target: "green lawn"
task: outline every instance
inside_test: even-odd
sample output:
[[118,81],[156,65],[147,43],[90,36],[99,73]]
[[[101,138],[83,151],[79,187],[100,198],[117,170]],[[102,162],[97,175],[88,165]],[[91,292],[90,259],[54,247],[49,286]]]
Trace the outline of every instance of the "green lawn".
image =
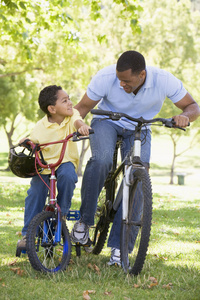
[[[141,300],[152,299],[178,299],[200,300],[200,184],[200,162],[198,158],[199,149],[195,148],[178,159],[176,166],[176,172],[186,172],[185,185],[181,186],[177,185],[177,177],[174,178],[175,185],[169,185],[169,170],[171,159],[168,145],[169,141],[161,137],[159,140],[153,141],[152,154],[152,161],[150,173],[152,178],[154,196],[152,232],[147,258],[140,276],[134,277],[125,274],[120,268],[107,266],[110,254],[109,249],[105,247],[100,255],[96,256],[82,251],[81,257],[77,259],[74,248],[72,252],[72,260],[66,271],[55,275],[45,275],[32,270],[26,254],[19,258],[15,256],[16,246],[23,225],[24,201],[30,180],[17,178],[9,172],[2,172],[7,166],[7,153],[4,148],[0,154],[0,239],[1,243],[0,252],[0,299],[43,299],[48,299],[52,297],[59,300],[64,299],[105,299],[137,299]],[[80,208],[80,180],[73,199],[73,208]],[[67,222],[69,229],[73,226],[73,222]]]
[[[15,257],[16,246],[23,223],[24,199],[28,185],[6,182],[0,184],[0,228],[1,240],[0,257],[1,261],[0,274],[0,299],[48,299],[52,296],[57,299],[83,299],[83,291],[93,291],[89,296],[93,299],[199,299],[200,289],[200,226],[199,222],[200,212],[200,197],[196,198],[186,199],[179,193],[173,193],[173,188],[168,187],[168,192],[154,193],[154,204],[151,240],[145,265],[141,274],[137,278],[126,275],[120,268],[106,266],[109,259],[109,250],[105,247],[100,255],[86,254],[83,250],[81,257],[77,258],[73,249],[71,263],[65,272],[55,275],[44,275],[35,271],[31,267],[26,255],[19,258]],[[74,195],[73,208],[78,208],[80,204],[79,199],[80,190],[77,188]],[[189,187],[183,186],[175,186],[184,194]],[[99,272],[95,271],[94,264],[99,268]],[[67,226],[72,226],[70,221]],[[158,191],[158,185],[154,186]]]

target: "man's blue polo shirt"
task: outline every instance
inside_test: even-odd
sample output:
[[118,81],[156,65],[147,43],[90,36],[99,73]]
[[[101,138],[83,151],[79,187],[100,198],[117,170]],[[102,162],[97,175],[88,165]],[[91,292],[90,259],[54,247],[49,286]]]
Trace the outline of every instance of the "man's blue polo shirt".
[[[146,67],[147,76],[144,84],[135,96],[133,93],[127,94],[120,85],[120,82],[116,75],[116,65],[111,65],[99,71],[92,79],[87,89],[87,94],[89,98],[95,101],[101,100],[98,105],[99,109],[117,112],[122,112],[136,118],[142,117],[145,119],[151,119],[160,111],[164,101],[167,97],[174,103],[178,102],[186,95],[187,91],[183,86],[182,82],[170,73],[164,70],[154,67]],[[116,123],[125,128],[134,130],[132,126],[123,120],[121,120]],[[104,116],[94,116],[94,118]]]

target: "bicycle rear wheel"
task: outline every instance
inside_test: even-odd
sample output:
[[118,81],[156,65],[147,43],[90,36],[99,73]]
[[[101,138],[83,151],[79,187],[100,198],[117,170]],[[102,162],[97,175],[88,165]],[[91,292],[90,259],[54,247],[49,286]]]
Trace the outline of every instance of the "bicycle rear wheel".
[[54,273],[65,269],[69,262],[71,255],[71,243],[70,239],[69,232],[63,219],[62,221],[61,238],[59,242],[56,242],[55,236],[57,231],[58,221],[56,216],[54,212],[48,211],[42,211],[33,218],[28,228],[26,241],[27,245],[27,251],[30,263],[34,269],[38,271]]
[[133,185],[129,188],[129,195],[128,220],[122,220],[121,229],[121,239],[120,244],[121,256],[121,260],[122,266],[125,272],[130,272],[131,274],[138,275],[141,271],[143,267],[145,260],[149,242],[150,237],[152,214],[152,194],[150,177],[146,171],[142,169],[137,169],[134,174],[134,181]]
[[108,220],[107,216],[106,197],[106,192],[105,188],[104,188],[101,193],[98,200],[96,213],[95,214],[95,224],[90,229],[90,236],[92,243],[94,247],[93,248],[92,253],[98,255],[102,250],[106,241],[109,229],[110,223]]

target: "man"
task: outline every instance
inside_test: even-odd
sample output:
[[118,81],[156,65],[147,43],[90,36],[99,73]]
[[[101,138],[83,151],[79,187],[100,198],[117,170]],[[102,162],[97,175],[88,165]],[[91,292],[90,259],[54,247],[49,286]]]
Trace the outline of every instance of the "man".
[[[116,65],[109,66],[99,71],[93,78],[88,86],[87,91],[76,107],[83,119],[91,109],[95,107],[97,103],[99,109],[125,113],[136,118],[142,117],[146,119],[151,119],[159,112],[166,97],[167,97],[182,111],[179,115],[173,116],[177,126],[186,127],[188,123],[194,121],[200,114],[200,109],[196,102],[183,86],[182,82],[168,72],[158,68],[146,66],[143,55],[135,51],[125,51],[119,58]],[[94,216],[96,209],[98,196],[104,184],[104,182],[112,165],[112,159],[118,135],[123,138],[123,145],[122,154],[123,158],[134,142],[134,126],[122,120],[118,121],[106,120],[102,120],[103,116],[94,116],[91,125],[95,133],[90,140],[92,155],[86,166],[81,189],[82,202],[80,210],[81,214],[81,219],[74,226],[71,235],[74,242],[86,243],[89,236],[89,227],[94,224]],[[108,247],[111,247],[111,257],[109,265],[116,264],[120,265],[120,226],[121,224],[118,211],[115,216],[112,228],[108,242]],[[146,136],[146,141],[142,146],[141,160],[149,167],[151,143],[151,134],[149,129]]]

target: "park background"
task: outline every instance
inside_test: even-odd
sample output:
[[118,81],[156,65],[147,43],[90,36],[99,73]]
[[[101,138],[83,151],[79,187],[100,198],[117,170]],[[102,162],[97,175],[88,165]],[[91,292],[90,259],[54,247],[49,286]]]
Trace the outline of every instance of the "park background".
[[[101,68],[114,63],[123,51],[135,49],[145,56],[147,64],[156,66],[169,71],[180,79],[196,101],[200,104],[200,1],[150,0],[123,1],[115,0],[100,1],[84,0],[57,0],[17,1],[5,0],[0,2],[0,172],[0,235],[2,247],[0,253],[0,299],[31,299],[46,299],[53,295],[60,299],[80,299],[90,297],[94,299],[135,299],[199,299],[200,262],[200,188],[199,184],[200,174],[199,152],[200,148],[199,127],[199,118],[184,132],[159,127],[153,130],[151,165],[151,174],[154,196],[154,211],[151,241],[146,263],[140,276],[133,278],[114,268],[109,269],[106,265],[110,252],[105,248],[102,254],[97,257],[92,257],[85,254],[78,260],[72,255],[73,263],[65,274],[49,278],[32,271],[26,257],[15,259],[15,248],[23,222],[23,207],[29,180],[17,178],[7,170],[7,160],[9,148],[17,143],[20,137],[28,133],[42,114],[38,109],[37,101],[39,92],[44,86],[52,84],[60,85],[69,93],[74,105],[81,99],[92,76]],[[159,116],[170,117],[179,112],[167,99]],[[84,152],[80,176],[91,153],[86,142],[84,148],[79,144],[80,155]],[[80,195],[81,175],[79,179],[74,198],[75,205],[80,206]],[[180,186],[177,174],[182,174],[184,181]],[[88,264],[99,266],[99,273]],[[86,121],[90,122],[92,116],[88,114]],[[29,291],[31,286],[31,293],[26,295]]]

